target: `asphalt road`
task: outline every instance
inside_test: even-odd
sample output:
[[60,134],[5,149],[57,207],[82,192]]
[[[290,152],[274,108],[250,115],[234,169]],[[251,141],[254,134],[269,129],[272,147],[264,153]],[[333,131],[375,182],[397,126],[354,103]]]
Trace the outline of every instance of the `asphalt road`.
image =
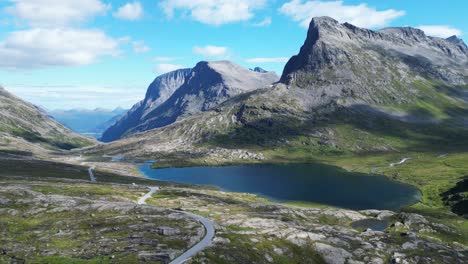
[[[215,229],[212,221],[202,216],[187,212],[179,211],[177,212],[183,213],[199,222],[204,226],[205,230],[205,235],[203,239],[198,243],[178,257],[169,264],[180,264],[185,262],[207,247],[211,246],[213,239],[215,235]],[[150,187],[150,191],[140,198],[137,203],[140,205],[146,204],[146,200],[156,193],[160,189],[157,187]]]

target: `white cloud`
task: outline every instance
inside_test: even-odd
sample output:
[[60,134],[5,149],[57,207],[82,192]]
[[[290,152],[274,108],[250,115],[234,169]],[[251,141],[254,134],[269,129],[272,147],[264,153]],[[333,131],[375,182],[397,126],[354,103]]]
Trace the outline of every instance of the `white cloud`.
[[129,108],[144,97],[147,85],[145,84],[133,84],[128,87],[121,87],[115,86],[109,87],[88,85],[80,86],[60,85],[50,86],[38,86],[18,85],[8,86],[8,90],[21,98],[40,106],[50,109],[60,109],[83,108],[93,109],[99,107],[112,109],[118,106]]
[[266,17],[265,19],[259,22],[253,24],[253,26],[262,27],[271,25],[272,21],[271,17]]
[[392,9],[382,10],[380,11],[373,7],[369,7],[364,3],[357,5],[345,5],[343,1],[313,1],[293,0],[282,5],[280,12],[290,17],[295,21],[299,22],[301,26],[307,28],[312,18],[312,17],[325,16],[329,16],[341,22],[347,22],[360,27],[372,28],[385,26],[393,20],[402,16],[405,15],[405,11],[400,11]]
[[149,52],[151,50],[150,47],[145,44],[144,41],[136,41],[132,42],[133,49],[135,53],[140,54]]
[[155,70],[154,71],[159,74],[163,74],[166,73],[180,69],[182,69],[186,68],[186,67],[182,65],[172,64],[158,64],[155,68]]
[[423,25],[418,27],[416,27],[424,31],[426,35],[444,38],[447,38],[453,36],[453,35],[460,36],[462,35],[462,31],[453,27],[444,25]]
[[118,47],[120,42],[108,36],[103,32],[99,30],[63,29],[38,29],[33,29],[13,32],[9,33],[4,41],[0,42],[0,68],[11,69],[28,69],[45,67],[50,66],[74,66],[90,64],[96,61],[102,56],[117,56],[119,53]]
[[21,21],[25,21],[33,26],[38,26],[42,27],[49,26],[55,27],[59,26],[68,25],[85,21],[90,18],[100,14],[104,14],[111,6],[105,4],[100,0],[6,0],[14,4],[5,8],[6,12],[12,15],[17,19]]
[[113,15],[115,17],[119,19],[134,21],[140,19],[143,15],[143,10],[142,5],[138,2],[136,1],[132,3],[128,3],[120,7]]
[[288,62],[289,58],[287,57],[273,57],[269,58],[252,58],[247,60],[248,63],[284,63]]
[[131,40],[131,37],[129,36],[123,36],[125,37],[121,37],[118,39],[120,43],[124,44],[128,44]]
[[235,0],[237,1],[229,0],[163,0],[160,5],[165,13],[169,18],[173,17],[176,10],[180,11],[191,16],[195,20],[205,24],[218,25],[242,21],[246,21],[250,19],[254,16],[253,11],[263,8],[266,4],[267,0]]
[[220,57],[227,56],[228,50],[228,48],[227,47],[217,46],[208,45],[203,47],[197,46],[196,45],[193,49],[193,52],[200,55],[207,57]]

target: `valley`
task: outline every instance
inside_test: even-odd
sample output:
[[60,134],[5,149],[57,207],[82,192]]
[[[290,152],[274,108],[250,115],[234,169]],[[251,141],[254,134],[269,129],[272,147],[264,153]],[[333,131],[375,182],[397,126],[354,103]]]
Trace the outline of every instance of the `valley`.
[[466,180],[468,176],[468,78],[468,48],[461,39],[429,37],[422,30],[406,27],[371,30],[340,22],[328,17],[314,17],[310,23],[305,42],[297,54],[290,59],[280,77],[261,68],[247,69],[229,61],[201,61],[192,68],[180,69],[158,76],[149,87],[144,99],[110,122],[100,142],[73,132],[49,117],[40,109],[0,88],[0,262],[67,263],[356,263],[468,263],[468,232]]

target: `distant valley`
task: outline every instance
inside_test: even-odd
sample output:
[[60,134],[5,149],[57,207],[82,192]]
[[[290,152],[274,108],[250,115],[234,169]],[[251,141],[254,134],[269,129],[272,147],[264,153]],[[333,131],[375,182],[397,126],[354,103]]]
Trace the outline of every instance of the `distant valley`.
[[101,138],[103,132],[120,119],[128,110],[119,107],[113,110],[98,108],[93,110],[83,109],[78,109],[62,110],[58,109],[49,111],[46,111],[49,115],[62,124],[74,131],[81,134],[99,139]]

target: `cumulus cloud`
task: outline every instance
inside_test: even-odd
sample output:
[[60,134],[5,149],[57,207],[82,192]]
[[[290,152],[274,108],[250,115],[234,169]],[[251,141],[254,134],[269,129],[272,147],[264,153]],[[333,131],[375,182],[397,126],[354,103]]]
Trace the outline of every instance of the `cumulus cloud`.
[[165,13],[169,18],[173,18],[175,11],[181,11],[182,13],[190,15],[193,19],[202,23],[213,25],[220,25],[224,24],[250,20],[254,15],[253,11],[263,8],[266,4],[267,0],[238,0],[234,1],[230,0],[163,0],[160,5]]
[[262,27],[271,25],[272,21],[271,17],[268,17],[263,20],[259,22],[253,24],[253,26]]
[[227,47],[217,46],[208,45],[203,47],[197,46],[196,45],[193,49],[193,52],[197,54],[201,55],[205,57],[220,57],[227,56],[228,50],[228,48]]
[[159,74],[163,74],[166,73],[180,69],[182,69],[186,68],[186,67],[182,65],[172,64],[159,64],[155,67],[154,71]]
[[137,1],[132,3],[128,3],[120,7],[113,15],[116,18],[125,20],[134,21],[140,19],[143,15],[143,10],[142,5],[138,2]]
[[50,26],[54,27],[68,25],[85,21],[90,18],[100,14],[104,14],[111,6],[105,4],[100,0],[17,0],[6,0],[13,4],[5,8],[6,13],[10,14],[20,21],[24,21],[33,26],[38,26],[43,27]]
[[9,33],[4,41],[0,42],[0,68],[9,69],[28,69],[45,67],[50,66],[74,66],[90,64],[96,61],[102,56],[117,56],[119,53],[119,41],[108,36],[103,32],[99,30],[71,29],[37,29],[18,31]]
[[453,36],[453,35],[460,36],[462,35],[462,31],[453,27],[445,25],[423,25],[418,27],[416,27],[424,31],[426,35],[444,38],[447,38]]
[[368,5],[364,3],[357,5],[345,5],[343,1],[313,1],[293,0],[282,5],[280,12],[290,17],[295,21],[299,22],[301,26],[307,28],[312,18],[312,17],[325,16],[329,16],[341,22],[347,22],[360,27],[372,28],[385,26],[393,20],[402,16],[405,15],[405,11],[400,11],[392,9],[382,10],[367,6]]
[[273,57],[269,58],[252,58],[247,60],[248,63],[284,63],[288,62],[289,58],[287,57]]
[[151,50],[149,46],[146,45],[144,41],[136,41],[132,42],[133,49],[135,53],[140,54],[149,52]]

